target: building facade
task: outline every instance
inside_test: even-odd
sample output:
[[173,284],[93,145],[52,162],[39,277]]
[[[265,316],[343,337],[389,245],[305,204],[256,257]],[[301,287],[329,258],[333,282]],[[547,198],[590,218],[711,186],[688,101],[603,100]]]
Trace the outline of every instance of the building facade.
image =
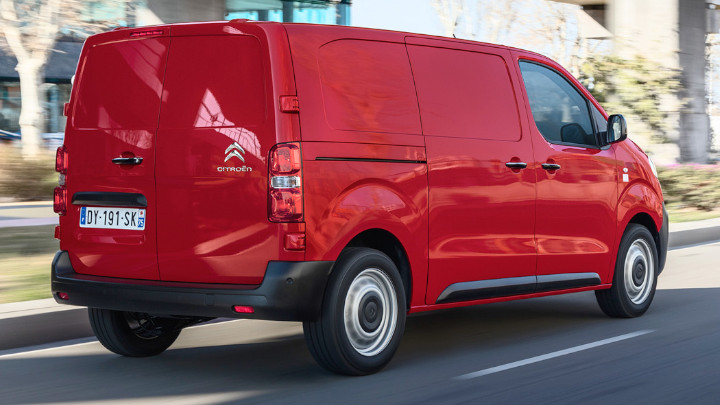
[[[297,1],[275,0],[205,0],[201,2],[193,0],[135,0],[124,2],[102,1],[88,2],[86,19],[92,21],[111,21],[112,25],[132,27],[191,21],[212,21],[242,18],[265,21],[350,25],[350,14],[351,0],[307,0]],[[82,45],[82,39],[74,37],[68,33],[61,32],[61,37],[51,54],[45,70],[45,81],[42,88],[45,99],[45,132],[49,138],[61,137],[64,131],[65,119],[62,115],[63,104],[68,101],[71,87],[71,79],[74,74]],[[0,139],[20,133],[19,119],[21,106],[19,78],[15,68],[17,61],[14,57],[0,49],[0,132]]]

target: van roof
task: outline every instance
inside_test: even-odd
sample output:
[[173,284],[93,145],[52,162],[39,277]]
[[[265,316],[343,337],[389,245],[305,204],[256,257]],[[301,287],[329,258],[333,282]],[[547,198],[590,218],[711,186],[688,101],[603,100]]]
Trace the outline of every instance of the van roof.
[[407,37],[430,39],[446,41],[463,44],[474,44],[510,50],[533,56],[540,59],[549,60],[546,56],[529,50],[502,45],[482,42],[473,40],[399,31],[360,27],[299,23],[287,23],[259,21],[244,19],[235,19],[227,21],[188,22],[139,27],[118,27],[112,31],[125,30],[131,30],[135,32],[148,32],[157,29],[170,29],[166,35],[173,36],[173,28],[181,28],[183,35],[201,34],[207,32],[208,28],[225,26],[232,27],[241,24],[276,25],[299,27],[309,35],[314,31],[321,31],[326,35],[333,32],[339,37],[350,34],[354,36],[360,33],[373,33],[377,39],[393,40],[401,42]]

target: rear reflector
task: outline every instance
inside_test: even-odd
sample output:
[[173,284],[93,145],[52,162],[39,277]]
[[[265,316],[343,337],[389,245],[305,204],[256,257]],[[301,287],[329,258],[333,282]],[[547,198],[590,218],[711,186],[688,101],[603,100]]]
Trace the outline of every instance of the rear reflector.
[[67,293],[63,292],[58,292],[57,295],[60,300],[69,300],[69,295]]
[[254,313],[254,308],[251,306],[246,306],[237,305],[233,306],[233,311],[237,313],[245,313],[250,314]]
[[63,186],[54,188],[53,205],[54,212],[60,215],[65,215],[67,208],[67,189]]
[[285,235],[285,241],[284,246],[286,250],[304,250],[306,243],[305,244],[306,238],[304,231],[303,233],[289,233]]

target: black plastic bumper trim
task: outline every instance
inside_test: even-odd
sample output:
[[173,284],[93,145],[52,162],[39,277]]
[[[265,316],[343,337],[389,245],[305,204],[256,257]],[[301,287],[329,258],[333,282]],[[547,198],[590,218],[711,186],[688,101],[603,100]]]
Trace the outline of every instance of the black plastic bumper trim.
[[[59,251],[52,262],[52,295],[58,303],[63,304],[127,311],[149,313],[154,315],[208,317],[246,318],[274,320],[313,321],[318,319],[326,285],[334,261],[289,262],[269,261],[263,281],[260,285],[231,285],[227,284],[201,285],[190,283],[134,280],[80,275],[74,271],[67,251]],[[232,309],[234,305],[253,306],[254,314],[237,314]],[[57,292],[68,293],[69,300],[59,300]]]
[[77,192],[73,194],[72,200],[72,204],[76,205],[97,206],[126,207],[136,207],[141,208],[148,207],[147,199],[143,194],[135,193],[109,192]]

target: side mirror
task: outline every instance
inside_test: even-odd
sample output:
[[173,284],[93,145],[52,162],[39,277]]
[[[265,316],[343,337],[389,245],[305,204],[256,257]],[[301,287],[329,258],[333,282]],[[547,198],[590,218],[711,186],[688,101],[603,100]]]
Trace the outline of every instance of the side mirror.
[[627,137],[627,126],[626,121],[623,115],[617,114],[613,114],[608,117],[607,132],[607,143],[609,144],[619,142],[625,140]]

